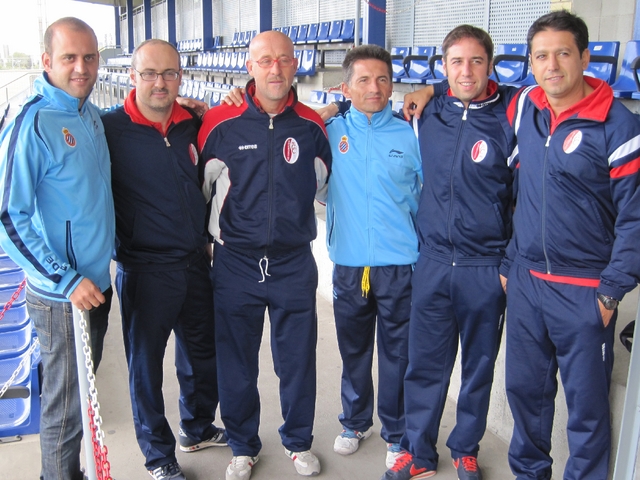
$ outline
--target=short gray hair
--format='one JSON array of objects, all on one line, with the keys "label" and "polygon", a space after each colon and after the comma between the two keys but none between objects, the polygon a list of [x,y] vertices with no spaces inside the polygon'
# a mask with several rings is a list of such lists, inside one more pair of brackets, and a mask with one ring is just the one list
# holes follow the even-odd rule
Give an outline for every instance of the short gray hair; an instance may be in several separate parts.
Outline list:
[{"label": "short gray hair", "polygon": [[353,67],[354,63],[360,60],[375,59],[383,62],[388,66],[389,80],[391,80],[393,76],[393,70],[390,53],[383,48],[377,45],[372,44],[370,45],[362,45],[354,48],[348,51],[342,63],[343,75],[343,80],[345,84],[349,85],[352,77],[354,68]]}]

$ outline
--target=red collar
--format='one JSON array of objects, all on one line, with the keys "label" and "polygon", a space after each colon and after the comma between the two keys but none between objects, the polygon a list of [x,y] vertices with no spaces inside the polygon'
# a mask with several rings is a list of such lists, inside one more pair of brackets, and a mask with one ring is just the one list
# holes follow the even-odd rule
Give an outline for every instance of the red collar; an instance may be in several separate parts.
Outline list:
[{"label": "red collar", "polygon": [[604,81],[588,76],[584,76],[584,81],[595,90],[579,101],[556,117],[556,116],[549,104],[548,99],[543,89],[539,86],[530,91],[530,97],[534,104],[541,110],[547,109],[551,116],[551,134],[554,131],[558,124],[567,119],[575,116],[576,118],[593,120],[599,122],[605,122],[613,101],[613,93],[611,87]]},{"label": "red collar", "polygon": [[[264,113],[264,111],[260,104],[259,100],[255,97],[256,89],[255,80],[253,79],[249,81],[246,87],[246,93],[252,98],[253,102],[259,111]],[[294,97],[293,89],[290,89],[288,96],[287,101],[283,108],[281,112],[277,113],[282,113],[287,106],[292,106],[295,100],[295,95]]]},{"label": "red collar", "polygon": [[[492,96],[498,89],[498,84],[494,81],[490,79],[489,79],[486,90],[486,95],[487,95],[485,99],[479,101],[477,102],[481,102]],[[447,94],[447,95],[451,97],[455,97],[455,95],[451,89],[452,88],[449,88]],[[476,100],[472,100],[472,102],[476,102]]]},{"label": "red collar", "polygon": [[176,102],[174,102],[170,119],[167,125],[167,129],[164,131],[161,123],[153,122],[146,118],[139,110],[136,103],[136,90],[134,87],[125,100],[124,105],[124,109],[134,123],[153,127],[157,130],[165,137],[170,126],[185,120],[189,120],[193,117],[187,110],[182,107]]}]

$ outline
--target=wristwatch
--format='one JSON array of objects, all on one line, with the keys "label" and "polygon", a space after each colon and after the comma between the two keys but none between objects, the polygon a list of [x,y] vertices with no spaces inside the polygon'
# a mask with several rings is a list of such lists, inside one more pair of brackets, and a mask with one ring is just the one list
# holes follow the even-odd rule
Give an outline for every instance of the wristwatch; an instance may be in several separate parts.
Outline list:
[{"label": "wristwatch", "polygon": [[332,101],[334,102],[330,102],[338,109],[338,114],[340,111],[341,103],[338,101]]},{"label": "wristwatch", "polygon": [[619,301],[615,298],[598,293],[597,297],[602,303],[607,310],[614,310],[618,307]]}]

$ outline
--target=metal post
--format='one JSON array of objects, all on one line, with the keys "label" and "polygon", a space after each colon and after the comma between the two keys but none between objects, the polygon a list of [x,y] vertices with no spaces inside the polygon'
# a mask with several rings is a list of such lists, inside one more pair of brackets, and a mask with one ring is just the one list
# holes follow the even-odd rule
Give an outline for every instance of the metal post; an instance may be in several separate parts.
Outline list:
[{"label": "metal post", "polygon": [[356,9],[355,14],[355,19],[354,40],[354,44],[356,47],[360,45],[360,39],[361,31],[360,27],[361,7],[361,0],[355,0],[355,5]]},{"label": "metal post", "polygon": [[640,332],[639,328],[640,320],[640,300],[639,300],[634,333],[634,340],[631,355],[626,390],[622,421],[615,466],[613,480],[628,480],[634,478],[636,459],[640,434]]},{"label": "metal post", "polygon": [[[90,428],[90,421],[88,413],[89,384],[88,379],[88,372],[85,361],[85,356],[83,350],[82,329],[80,326],[80,321],[83,316],[89,326],[89,316],[87,312],[83,310],[78,310],[74,305],[73,312],[75,345],[79,388],[82,414],[83,434],[86,461],[85,468],[85,474],[89,480],[97,480],[96,467],[94,459],[93,444],[92,439],[93,435]],[[87,328],[86,333],[89,337],[88,341],[90,346],[90,328]]]}]

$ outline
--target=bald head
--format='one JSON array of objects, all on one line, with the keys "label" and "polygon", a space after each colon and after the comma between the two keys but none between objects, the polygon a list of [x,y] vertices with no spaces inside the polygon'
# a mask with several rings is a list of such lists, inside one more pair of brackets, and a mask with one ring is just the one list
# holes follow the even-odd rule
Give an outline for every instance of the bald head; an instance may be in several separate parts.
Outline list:
[{"label": "bald head", "polygon": [[250,56],[246,63],[248,72],[255,80],[256,90],[255,95],[264,110],[269,113],[277,114],[283,109],[287,102],[289,94],[298,63],[294,55],[294,49],[292,41],[285,35],[276,31],[266,31],[258,35],[251,41],[249,50]]},{"label": "bald head", "polygon": [[[170,43],[160,39],[150,39],[143,42],[137,46],[132,54],[131,65],[133,68],[137,68],[138,63],[141,52],[143,50],[150,47],[156,47],[160,51],[168,53],[170,55],[175,54],[175,58],[177,61],[177,65],[176,70],[179,70],[180,66],[180,55],[178,51],[174,45]],[[154,48],[152,48],[152,50],[157,50]]]},{"label": "bald head", "polygon": [[286,35],[280,32],[271,30],[272,31],[266,31],[259,34],[253,39],[251,41],[249,48],[250,58],[253,60],[259,60],[259,52],[266,46],[272,45],[278,49],[283,51],[290,57],[294,57],[294,45],[290,38]]},{"label": "bald head", "polygon": [[85,22],[75,17],[63,17],[50,24],[46,30],[43,38],[45,52],[50,55],[52,54],[54,35],[59,31],[66,33],[66,32],[87,33],[92,37],[95,43],[95,49],[97,52],[97,44],[98,46],[97,38],[93,29]]}]

